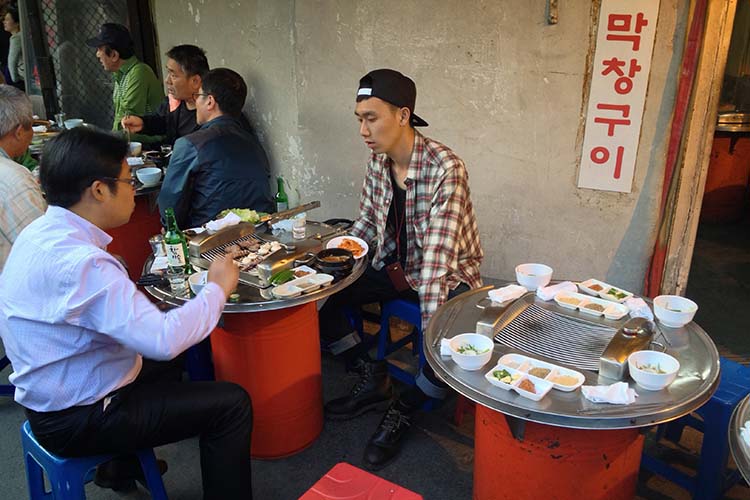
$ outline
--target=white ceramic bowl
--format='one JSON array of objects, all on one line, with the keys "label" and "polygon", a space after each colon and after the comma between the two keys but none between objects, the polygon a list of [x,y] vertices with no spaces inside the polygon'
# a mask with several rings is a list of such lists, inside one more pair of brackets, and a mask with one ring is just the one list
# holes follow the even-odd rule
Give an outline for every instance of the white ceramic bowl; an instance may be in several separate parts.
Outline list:
[{"label": "white ceramic bowl", "polygon": [[141,183],[142,183],[144,187],[149,187],[153,186],[157,184],[161,178],[162,172],[160,168],[156,167],[145,167],[147,168],[142,168],[136,171],[136,176]]},{"label": "white ceramic bowl", "polygon": [[[483,335],[475,333],[464,333],[453,337],[450,341],[450,350],[453,361],[461,368],[468,371],[475,371],[480,369],[491,359],[494,346],[492,339]],[[463,349],[467,346],[473,346],[479,354],[466,354],[458,351]],[[476,352],[471,350],[463,352]]]},{"label": "white ceramic bowl", "polygon": [[655,314],[659,321],[668,327],[677,328],[684,326],[691,321],[698,309],[697,304],[691,300],[680,296],[672,295],[661,295],[654,298],[653,302]]},{"label": "white ceramic bowl", "polygon": [[526,288],[530,291],[534,291],[538,288],[546,286],[551,280],[553,269],[547,265],[532,263],[518,265],[515,269],[516,277],[518,283]]},{"label": "white ceramic bowl", "polygon": [[71,129],[83,125],[84,121],[83,119],[68,119],[64,121],[64,125],[66,129]]},{"label": "white ceramic bowl", "polygon": [[[647,390],[656,391],[663,389],[672,383],[676,377],[680,367],[678,360],[668,354],[656,351],[645,350],[632,353],[628,358],[628,365],[631,378],[642,388]],[[644,369],[646,366],[663,371],[665,373],[657,373]]]},{"label": "white ceramic bowl", "polygon": [[130,142],[129,145],[129,152],[130,156],[140,156],[142,151],[142,143],[138,142]]},{"label": "white ceramic bowl", "polygon": [[189,285],[192,292],[196,295],[198,295],[207,282],[208,271],[200,271],[189,276]]}]

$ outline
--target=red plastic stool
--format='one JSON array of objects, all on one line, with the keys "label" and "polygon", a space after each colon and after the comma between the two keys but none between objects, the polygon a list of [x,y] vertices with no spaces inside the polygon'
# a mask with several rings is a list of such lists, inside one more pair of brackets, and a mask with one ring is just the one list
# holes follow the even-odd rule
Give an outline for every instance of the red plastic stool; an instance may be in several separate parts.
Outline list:
[{"label": "red plastic stool", "polygon": [[463,420],[466,413],[475,414],[475,402],[465,397],[458,393],[457,397],[455,410],[454,415],[454,422],[456,426],[461,426]]},{"label": "red plastic stool", "polygon": [[336,465],[311,488],[301,496],[299,500],[423,500],[422,496],[351,465],[343,462]]}]

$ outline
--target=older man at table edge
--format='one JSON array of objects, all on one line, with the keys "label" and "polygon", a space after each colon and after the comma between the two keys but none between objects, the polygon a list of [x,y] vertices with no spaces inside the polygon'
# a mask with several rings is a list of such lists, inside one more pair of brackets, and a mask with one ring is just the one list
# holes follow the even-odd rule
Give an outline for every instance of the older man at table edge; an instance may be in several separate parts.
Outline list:
[{"label": "older man at table edge", "polygon": [[195,94],[196,118],[200,129],[176,141],[169,167],[165,176],[158,199],[159,208],[163,219],[166,208],[174,208],[178,225],[182,228],[197,227],[211,220],[221,211],[228,208],[246,208],[267,212],[274,212],[274,205],[270,187],[270,169],[265,151],[256,137],[243,126],[240,118],[247,94],[247,86],[240,75],[228,68],[218,68],[208,72],[203,79],[200,91]]},{"label": "older man at table edge", "polygon": [[101,26],[97,36],[86,41],[87,45],[96,49],[96,55],[105,71],[112,73],[114,87],[113,94],[114,116],[112,131],[121,130],[121,124],[122,118],[128,115],[142,116],[148,113],[155,112],[164,96],[162,86],[151,67],[140,61],[135,55],[134,44],[128,29],[122,25],[114,23],[106,23]]},{"label": "older man at table edge", "polygon": [[28,224],[42,215],[47,207],[37,181],[26,167],[12,160],[26,152],[33,136],[32,124],[33,120],[32,105],[27,95],[20,90],[9,85],[0,85],[0,272],[1,272],[12,245],[20,233]]},{"label": "older man at table edge", "polygon": [[203,49],[194,45],[184,45],[173,46],[166,54],[167,58],[165,83],[168,95],[155,113],[142,116],[129,115],[121,119],[122,129],[127,129],[132,133],[141,133],[152,136],[165,136],[161,144],[173,145],[177,139],[193,132],[197,128],[196,115],[196,108],[194,95],[200,92],[202,79],[209,70],[209,65]]},{"label": "older man at table edge", "polygon": [[250,445],[252,415],[249,397],[242,387],[228,382],[180,382],[172,364],[150,360],[170,360],[208,336],[218,322],[227,297],[237,285],[238,271],[229,259],[211,264],[206,287],[183,306],[163,313],[132,283],[121,264],[105,250],[112,238],[104,231],[127,223],[134,208],[134,187],[126,159],[127,145],[123,139],[95,130],[81,127],[61,133],[45,146],[39,175],[50,206],[44,215],[27,226],[16,240],[0,279],[0,333],[13,369],[10,380],[15,386],[15,400],[23,406],[36,439],[48,450],[61,456],[82,456],[111,453],[124,456],[114,462],[114,476],[96,473],[98,485],[120,489],[141,472],[131,453],[138,449],[157,446],[199,435],[204,498],[251,498]]},{"label": "older man at table edge", "polygon": [[342,313],[343,308],[396,298],[420,303],[423,329],[437,308],[451,297],[482,285],[479,269],[483,257],[464,162],[447,147],[422,135],[414,127],[428,125],[414,111],[417,88],[411,79],[392,69],[382,69],[369,72],[360,81],[355,112],[360,124],[359,132],[371,152],[360,202],[360,214],[350,233],[367,241],[374,247],[372,263],[358,281],[341,293],[331,297],[320,312],[320,331],[331,343],[332,351],[344,351],[344,358],[361,376],[348,395],[326,403],[326,416],[336,419],[347,419],[374,409],[389,407],[378,428],[367,444],[364,455],[364,464],[373,469],[380,468],[395,458],[411,424],[411,415],[430,398],[440,400],[446,397],[448,389],[427,364],[416,379],[416,386],[388,405],[393,392],[385,362],[373,362]]}]

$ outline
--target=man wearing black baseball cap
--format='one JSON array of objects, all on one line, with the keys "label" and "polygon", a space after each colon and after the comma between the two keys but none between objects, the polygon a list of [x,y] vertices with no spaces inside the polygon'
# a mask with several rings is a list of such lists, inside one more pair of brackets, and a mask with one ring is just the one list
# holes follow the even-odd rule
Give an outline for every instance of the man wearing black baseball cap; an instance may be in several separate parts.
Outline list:
[{"label": "man wearing black baseball cap", "polygon": [[105,23],[101,27],[97,36],[86,41],[87,46],[96,48],[96,55],[106,72],[113,73],[114,89],[113,95],[114,113],[113,130],[122,130],[121,122],[122,118],[129,115],[142,116],[156,111],[164,95],[162,85],[152,69],[146,64],[139,61],[135,55],[133,42],[130,33],[125,26],[114,23]]},{"label": "man wearing black baseball cap", "polygon": [[421,312],[421,329],[425,328],[436,309],[454,295],[482,285],[479,269],[483,256],[464,162],[446,146],[423,135],[413,127],[427,127],[427,122],[415,114],[416,86],[411,79],[392,69],[377,69],[361,78],[357,92],[355,114],[359,122],[359,132],[371,152],[360,201],[360,213],[350,233],[366,241],[373,251],[371,255],[372,262],[360,279],[344,291],[331,297],[320,311],[320,334],[330,342],[332,353],[342,352],[349,366],[359,373],[360,378],[348,395],[328,402],[325,415],[333,419],[349,419],[371,410],[389,408],[378,428],[368,442],[364,454],[364,464],[373,469],[381,468],[396,456],[411,424],[411,415],[430,398],[442,400],[449,390],[426,363],[416,379],[416,386],[391,403],[393,392],[385,362],[372,360],[343,313],[344,309],[399,298],[419,303]]}]

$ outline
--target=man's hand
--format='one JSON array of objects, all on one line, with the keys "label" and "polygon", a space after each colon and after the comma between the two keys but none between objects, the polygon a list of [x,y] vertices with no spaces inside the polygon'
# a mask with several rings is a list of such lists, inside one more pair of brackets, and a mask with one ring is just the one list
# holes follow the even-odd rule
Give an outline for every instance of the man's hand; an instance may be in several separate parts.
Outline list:
[{"label": "man's hand", "polygon": [[138,116],[128,115],[121,119],[121,124],[123,128],[130,131],[130,133],[135,133],[140,132],[143,128],[143,119]]},{"label": "man's hand", "polygon": [[237,287],[239,275],[239,270],[232,258],[224,257],[224,258],[213,261],[210,266],[208,272],[208,281],[218,284],[224,291],[227,298]]}]

